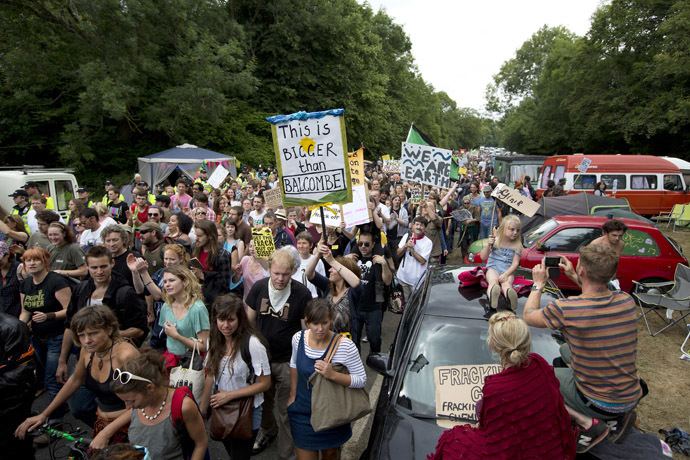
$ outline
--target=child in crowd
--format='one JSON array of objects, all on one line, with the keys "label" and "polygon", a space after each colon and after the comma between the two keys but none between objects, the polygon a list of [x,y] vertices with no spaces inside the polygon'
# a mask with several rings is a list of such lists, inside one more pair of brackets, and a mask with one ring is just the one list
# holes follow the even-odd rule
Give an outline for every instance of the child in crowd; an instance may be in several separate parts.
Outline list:
[{"label": "child in crowd", "polygon": [[481,258],[486,261],[486,277],[488,284],[487,293],[491,308],[496,309],[502,289],[512,311],[517,309],[517,293],[512,286],[514,278],[513,274],[520,264],[520,260],[523,247],[521,242],[520,221],[516,215],[508,215],[502,221],[497,231],[493,228],[488,240],[488,244],[482,249]]}]

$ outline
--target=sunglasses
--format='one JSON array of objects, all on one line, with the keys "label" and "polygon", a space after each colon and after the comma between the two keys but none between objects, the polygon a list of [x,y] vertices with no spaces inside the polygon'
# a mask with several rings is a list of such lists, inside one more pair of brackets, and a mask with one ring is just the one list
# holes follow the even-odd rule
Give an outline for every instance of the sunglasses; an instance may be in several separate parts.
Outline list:
[{"label": "sunglasses", "polygon": [[200,211],[201,212],[196,212],[195,215],[205,215],[208,213],[204,212]]},{"label": "sunglasses", "polygon": [[147,230],[142,230],[138,232],[142,235],[143,235],[147,234],[153,231],[149,229],[145,229]]},{"label": "sunglasses", "polygon": [[129,372],[124,372],[117,368],[113,372],[113,379],[120,382],[122,384],[128,384],[132,380],[142,381],[153,384],[151,380],[135,375]]},{"label": "sunglasses", "polygon": [[157,213],[148,213],[148,216],[151,217],[158,217],[161,215]]},{"label": "sunglasses", "polygon": [[358,242],[358,246],[361,247],[367,247],[371,246],[371,243],[367,242]]}]

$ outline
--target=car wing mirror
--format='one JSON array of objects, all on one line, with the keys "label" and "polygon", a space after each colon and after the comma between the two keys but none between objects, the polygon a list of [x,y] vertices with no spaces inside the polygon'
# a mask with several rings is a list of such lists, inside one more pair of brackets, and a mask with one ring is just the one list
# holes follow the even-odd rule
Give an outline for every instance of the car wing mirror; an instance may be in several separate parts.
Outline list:
[{"label": "car wing mirror", "polygon": [[537,252],[538,251],[543,252],[547,252],[550,250],[549,246],[541,242],[537,242],[536,245]]},{"label": "car wing mirror", "polygon": [[393,378],[393,371],[388,368],[389,364],[390,355],[382,353],[370,353],[366,360],[367,365],[372,369],[378,373],[386,377]]}]

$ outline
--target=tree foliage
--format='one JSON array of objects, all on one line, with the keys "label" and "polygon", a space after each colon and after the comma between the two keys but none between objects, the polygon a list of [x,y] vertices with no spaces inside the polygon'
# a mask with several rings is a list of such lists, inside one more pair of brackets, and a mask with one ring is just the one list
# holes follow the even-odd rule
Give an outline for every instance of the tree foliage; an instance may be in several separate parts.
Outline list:
[{"label": "tree foliage", "polygon": [[[579,152],[590,153],[639,153],[687,158],[690,145],[690,95],[690,3],[686,1],[662,0],[614,0],[599,8],[593,17],[590,30],[585,37],[574,37],[565,31],[547,47],[534,38],[521,49],[538,49],[546,52],[535,55],[533,66],[523,59],[508,60],[495,77],[495,85],[489,91],[493,98],[491,108],[501,108],[504,116],[501,122],[505,146],[523,153],[556,154]],[[519,72],[521,68],[537,69],[533,74]],[[516,61],[520,63],[516,72],[503,72],[515,68]],[[504,104],[520,98],[519,104]],[[508,98],[500,99],[507,92]]]},{"label": "tree foliage", "polygon": [[474,147],[495,136],[476,113],[459,107],[444,93],[440,93],[424,81],[415,66],[409,37],[388,15],[352,0],[285,0],[269,2],[258,0],[70,0],[0,0],[0,164],[21,164],[71,165],[88,178],[125,177],[134,169],[136,158],[186,142],[233,155],[252,165],[274,162],[270,128],[264,117],[275,114],[344,107],[350,149],[364,145],[368,157],[398,153],[412,121],[439,145],[447,148]]}]

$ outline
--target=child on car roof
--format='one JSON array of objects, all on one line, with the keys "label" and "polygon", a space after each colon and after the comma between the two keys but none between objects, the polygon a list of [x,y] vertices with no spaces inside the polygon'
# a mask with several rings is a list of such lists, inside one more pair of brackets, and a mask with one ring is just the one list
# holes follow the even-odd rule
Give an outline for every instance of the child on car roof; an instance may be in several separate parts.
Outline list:
[{"label": "child on car roof", "polygon": [[502,290],[509,303],[510,307],[514,312],[517,308],[517,293],[513,287],[514,273],[519,266],[523,247],[521,241],[521,226],[519,218],[514,215],[508,215],[502,221],[497,230],[493,228],[487,244],[482,250],[481,255],[482,260],[487,260],[486,269],[486,278],[488,283],[487,294],[492,309],[496,309],[500,295]]}]

